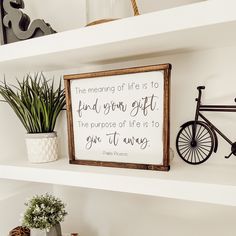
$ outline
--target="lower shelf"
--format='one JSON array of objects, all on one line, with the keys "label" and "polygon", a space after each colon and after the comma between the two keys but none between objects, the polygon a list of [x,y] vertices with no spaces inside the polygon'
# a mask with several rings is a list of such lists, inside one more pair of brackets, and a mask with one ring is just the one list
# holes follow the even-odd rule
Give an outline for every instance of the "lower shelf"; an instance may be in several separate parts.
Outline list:
[{"label": "lower shelf", "polygon": [[236,177],[235,166],[226,166],[209,164],[196,166],[191,166],[181,162],[172,162],[170,172],[161,172],[112,168],[70,165],[67,159],[61,159],[55,162],[43,164],[31,164],[26,161],[0,161],[0,178],[5,179],[17,180],[52,184],[88,188],[113,191],[137,194],[170,198],[218,204],[236,206]]}]

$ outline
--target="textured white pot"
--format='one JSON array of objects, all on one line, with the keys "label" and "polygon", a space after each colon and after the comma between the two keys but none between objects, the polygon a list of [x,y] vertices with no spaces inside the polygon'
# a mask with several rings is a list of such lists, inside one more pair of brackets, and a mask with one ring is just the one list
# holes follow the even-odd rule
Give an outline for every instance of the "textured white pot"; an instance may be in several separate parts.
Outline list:
[{"label": "textured white pot", "polygon": [[42,163],[54,161],[58,159],[58,147],[57,136],[56,132],[51,132],[53,133],[44,133],[30,134],[26,134],[26,144],[28,156],[28,160],[32,163]]},{"label": "textured white pot", "polygon": [[33,236],[62,236],[61,227],[61,226],[58,222],[58,224],[51,228],[49,232],[48,232],[45,230],[35,229],[31,229],[31,231],[30,235]]},{"label": "textured white pot", "polygon": [[45,236],[46,232],[45,234],[45,231],[38,229],[31,229],[30,232],[31,230],[30,235],[31,236]]}]

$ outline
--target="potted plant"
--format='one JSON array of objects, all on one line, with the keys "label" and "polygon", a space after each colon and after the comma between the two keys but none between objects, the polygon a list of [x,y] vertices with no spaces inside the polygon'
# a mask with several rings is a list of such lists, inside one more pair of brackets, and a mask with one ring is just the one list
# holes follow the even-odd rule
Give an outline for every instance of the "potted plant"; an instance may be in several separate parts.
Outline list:
[{"label": "potted plant", "polygon": [[68,214],[65,209],[65,204],[59,199],[54,196],[47,193],[44,195],[38,195],[34,196],[27,202],[25,204],[27,207],[26,211],[24,212],[22,221],[22,225],[31,229],[31,235],[33,235],[34,231],[34,229],[40,230],[45,233],[44,234],[44,235],[51,236],[62,236],[60,223],[64,220],[64,217]]},{"label": "potted plant", "polygon": [[57,135],[54,131],[56,121],[60,112],[65,107],[65,92],[61,85],[61,81],[55,89],[54,80],[47,80],[43,73],[36,73],[34,76],[28,75],[24,77],[22,81],[17,80],[17,85],[15,86],[8,84],[5,79],[0,84],[0,94],[3,98],[3,101],[8,103],[16,114],[27,131],[26,138],[26,143],[29,161],[33,163],[40,163],[54,161],[58,159],[58,152]]}]

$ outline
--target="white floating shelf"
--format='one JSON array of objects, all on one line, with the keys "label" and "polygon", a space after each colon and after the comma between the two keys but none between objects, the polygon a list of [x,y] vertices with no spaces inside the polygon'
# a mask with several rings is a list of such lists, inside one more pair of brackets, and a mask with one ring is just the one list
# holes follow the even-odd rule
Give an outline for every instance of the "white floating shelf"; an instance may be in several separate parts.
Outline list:
[{"label": "white floating shelf", "polygon": [[236,1],[230,0],[212,0],[193,4],[128,18],[115,21],[100,25],[82,28],[24,41],[0,46],[0,69],[2,72],[15,71],[28,71],[41,70],[45,71],[77,68],[86,63],[109,63],[121,59],[123,60],[132,57],[147,57],[151,55],[158,56],[212,48],[236,45],[236,31],[232,29],[236,28]]},{"label": "white floating shelf", "polygon": [[[86,63],[110,63],[122,59],[145,57],[152,55],[158,56],[191,51],[208,49],[217,47],[236,46],[236,12],[236,0],[230,0],[214,0],[209,0],[194,4],[124,19],[103,24],[55,34],[11,44],[0,46],[0,71],[4,73],[11,71],[48,71],[77,68]],[[136,170],[95,167],[68,165],[68,160],[63,159],[52,163],[34,165],[22,160],[6,161],[0,161],[0,179],[8,179],[89,188],[154,196],[196,201],[233,206],[236,206],[236,177],[235,166],[222,166],[210,164],[195,166],[186,165],[182,163],[172,163],[170,172],[159,172]]]},{"label": "white floating shelf", "polygon": [[235,166],[223,166],[208,164],[196,166],[192,166],[184,163],[172,163],[170,172],[161,172],[137,170],[84,166],[70,165],[67,159],[62,159],[53,163],[41,164],[30,164],[26,161],[0,161],[0,178],[5,179],[18,180],[53,184],[88,188],[113,191],[171,198],[194,201],[232,206],[236,206],[236,185]]}]

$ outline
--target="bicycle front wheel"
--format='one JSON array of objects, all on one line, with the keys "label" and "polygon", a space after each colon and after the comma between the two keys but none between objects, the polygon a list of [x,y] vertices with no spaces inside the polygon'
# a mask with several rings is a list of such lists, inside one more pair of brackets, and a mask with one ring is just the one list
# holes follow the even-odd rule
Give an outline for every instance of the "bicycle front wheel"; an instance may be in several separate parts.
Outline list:
[{"label": "bicycle front wheel", "polygon": [[176,143],[176,148],[179,155],[185,162],[195,165],[200,164],[204,162],[209,158],[212,153],[214,144],[214,140],[213,135],[211,130],[206,124],[201,122],[197,122],[196,125],[195,137],[193,137],[193,128],[194,122],[190,122],[190,123],[182,127],[177,136]]}]

